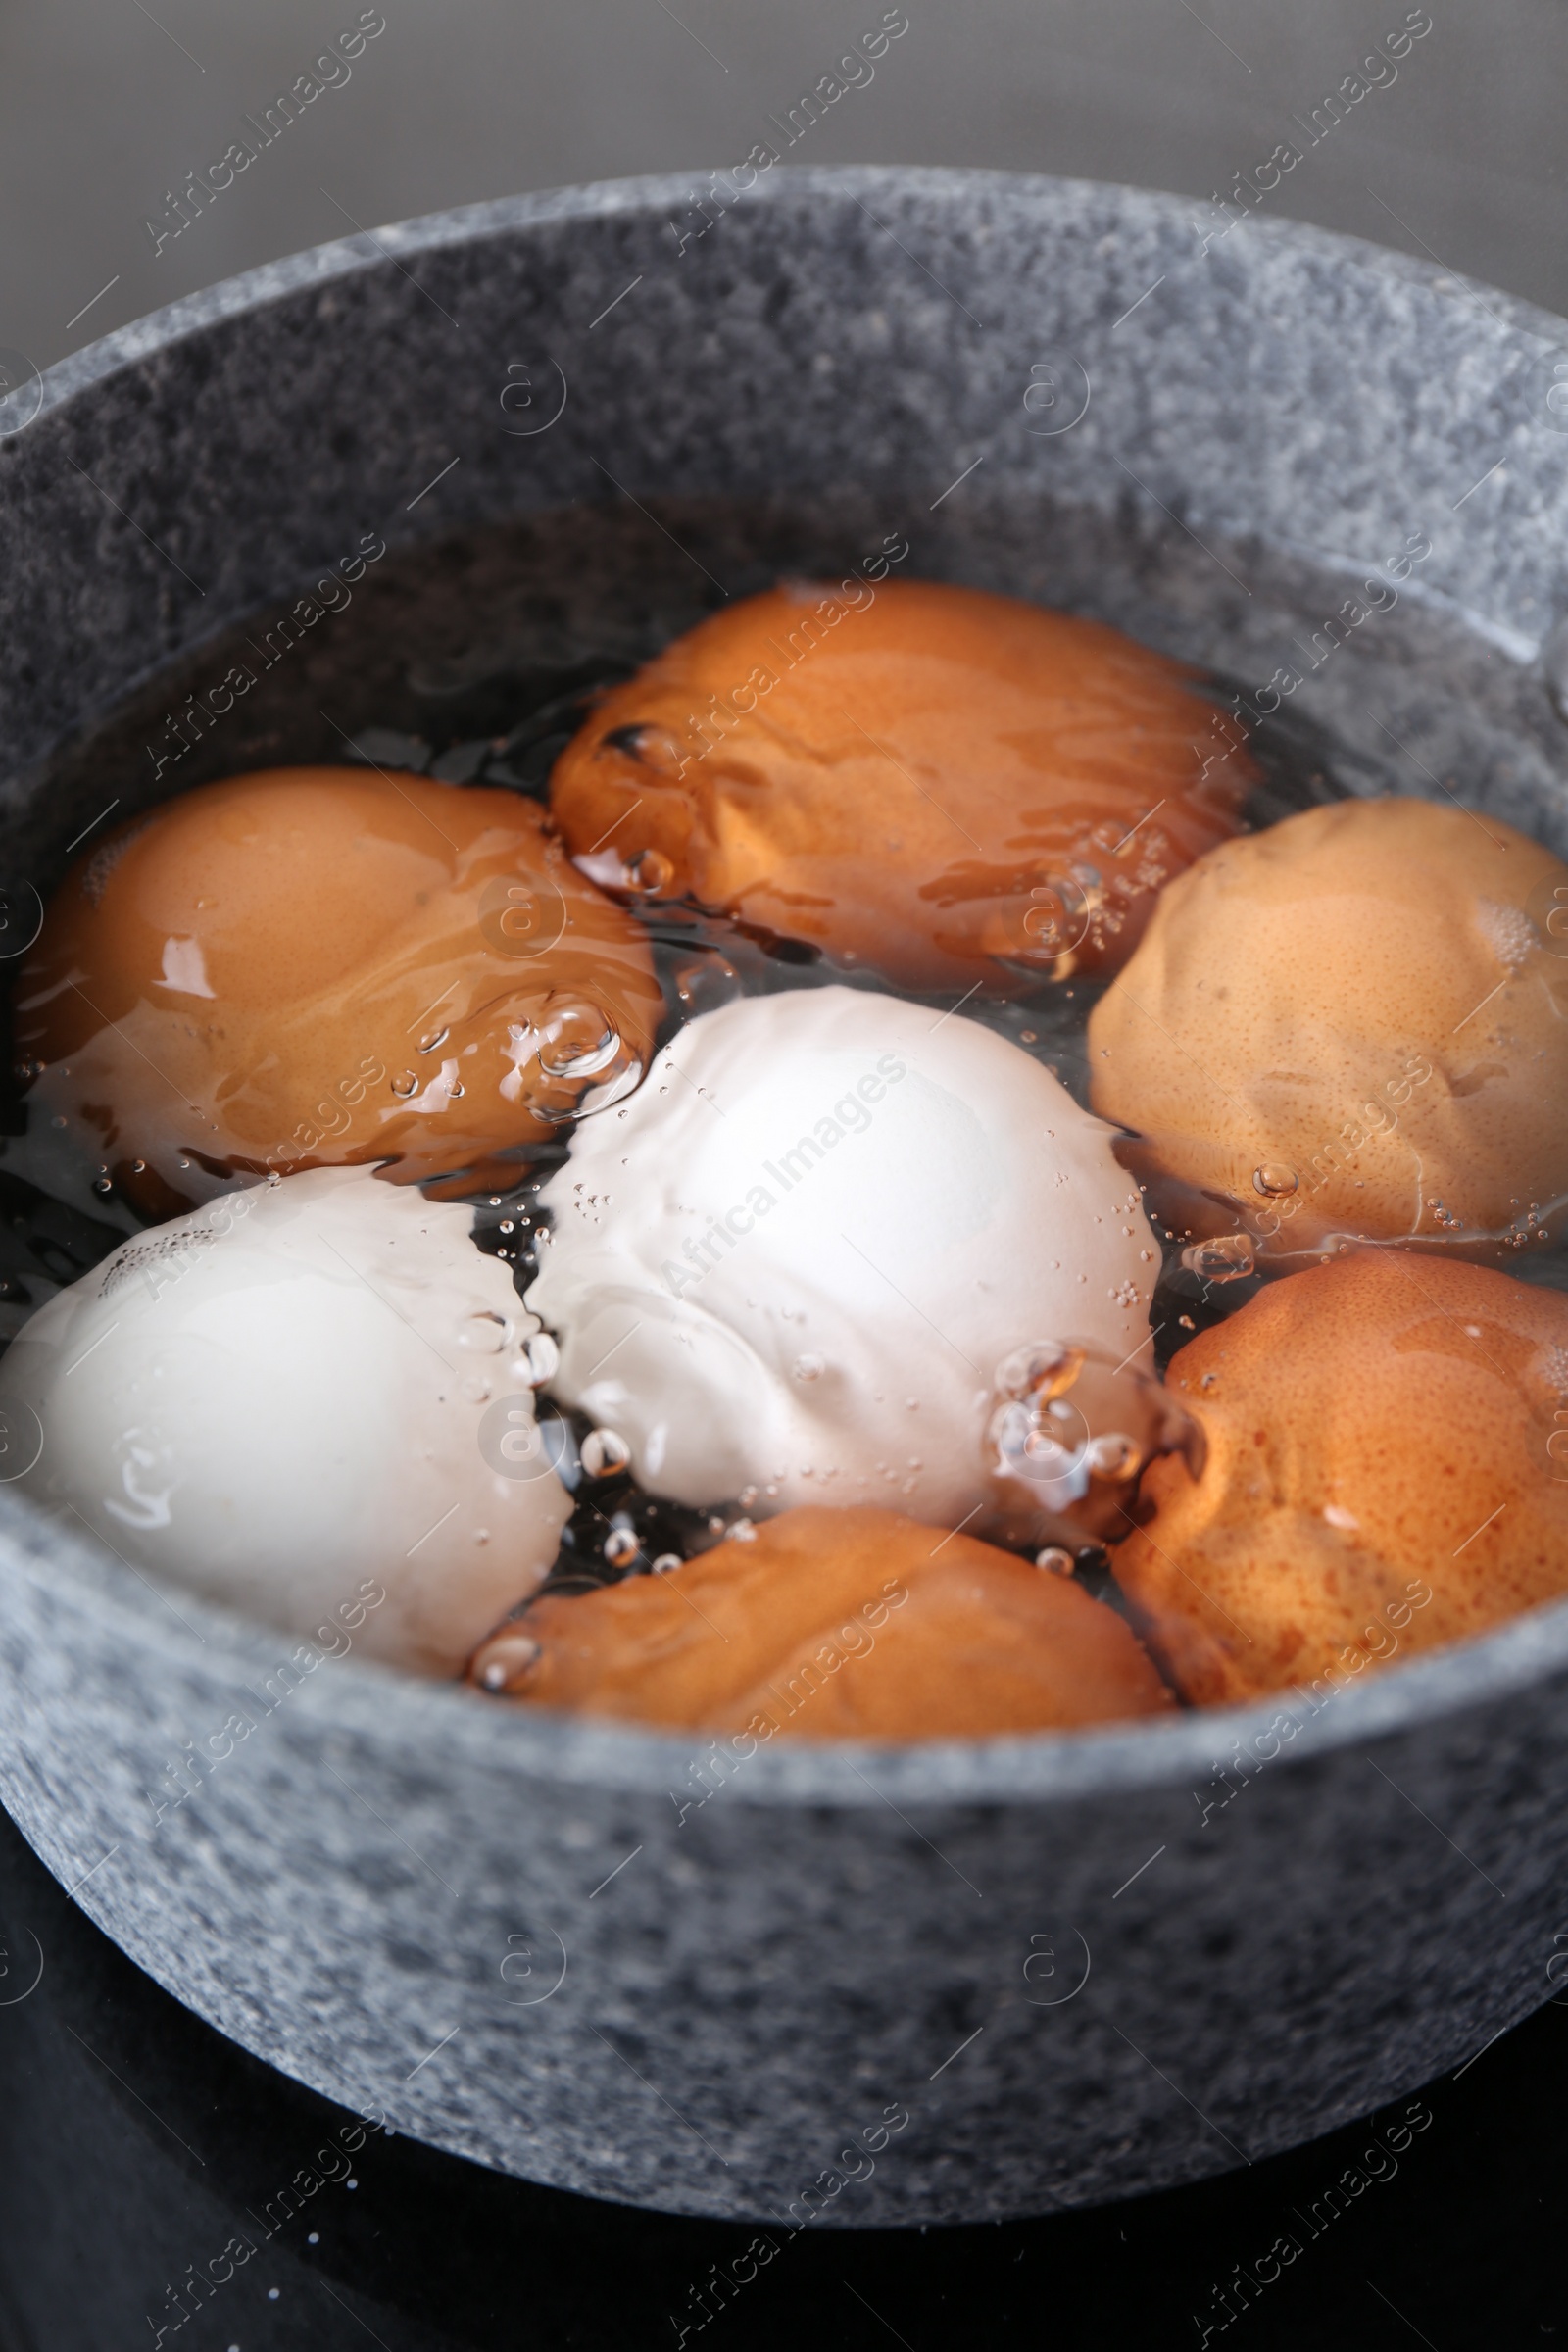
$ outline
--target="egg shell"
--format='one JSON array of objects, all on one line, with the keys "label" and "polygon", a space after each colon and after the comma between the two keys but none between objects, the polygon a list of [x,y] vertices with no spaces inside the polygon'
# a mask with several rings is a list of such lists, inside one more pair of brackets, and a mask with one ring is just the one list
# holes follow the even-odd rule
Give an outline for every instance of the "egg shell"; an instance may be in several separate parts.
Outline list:
[{"label": "egg shell", "polygon": [[1468,1637],[1568,1592],[1568,1298],[1476,1265],[1396,1250],[1362,1250],[1271,1283],[1228,1320],[1193,1341],[1172,1359],[1166,1378],[1205,1432],[1208,1457],[1196,1482],[1179,1455],[1153,1462],[1142,1481],[1146,1524],[1114,1552],[1115,1573],[1150,1646],[1181,1692],[1196,1704],[1233,1703],[1296,1684],[1322,1697],[1374,1666]]},{"label": "egg shell", "polygon": [[541,1595],[496,1650],[515,1658],[519,1635],[540,1645],[515,1690],[529,1703],[662,1726],[793,1739],[948,1740],[1054,1729],[1168,1712],[1174,1703],[1127,1624],[1076,1585],[959,1533],[944,1537],[881,1509],[799,1507],[766,1524],[749,1541],[731,1539],[664,1576],[638,1576],[581,1596]]},{"label": "egg shell", "polygon": [[457,1675],[478,1640],[548,1574],[570,1502],[539,1446],[521,1344],[537,1326],[518,1301],[507,1268],[473,1247],[470,1211],[354,1170],[318,1170],[244,1191],[128,1242],[30,1319],[0,1362],[0,1412],[18,1447],[35,1431],[42,1446],[17,1489],[166,1588],[183,1588],[294,1635],[341,1648],[350,1615],[354,1649],[426,1674]]},{"label": "egg shell", "polygon": [[1094,1107],[1141,1136],[1130,1158],[1174,1225],[1202,1232],[1241,1224],[1268,1259],[1302,1255],[1345,1236],[1429,1242],[1495,1254],[1494,1241],[1561,1226],[1568,1188],[1568,865],[1500,820],[1406,797],[1319,807],[1213,851],[1166,890],[1137,954],[1090,1013],[1090,1062]]},{"label": "egg shell", "polygon": [[536,805],[518,795],[352,767],[268,770],[206,785],[131,821],[80,858],[51,900],[39,942],[23,966],[16,997],[18,1051],[47,1065],[29,1096],[29,1119],[59,1160],[63,1142],[84,1166],[105,1165],[125,1197],[155,1218],[208,1198],[240,1176],[390,1160],[409,1178],[471,1167],[473,1191],[517,1176],[493,1156],[548,1142],[587,1090],[631,1084],[648,1057],[662,1004],[641,927],[575,869]]},{"label": "egg shell", "polygon": [[1238,722],[1203,700],[1195,673],[1102,623],[965,587],[859,577],[837,586],[796,581],[726,606],[604,697],[552,774],[552,809],[585,869],[610,884],[686,897],[914,989],[1016,988],[1019,974],[1115,968],[1131,949],[1162,885],[1232,829],[1253,773]]},{"label": "egg shell", "polygon": [[627,1440],[637,1480],[649,1493],[707,1507],[756,1489],[760,1512],[806,1502],[885,1501],[916,1519],[953,1526],[990,1498],[981,1447],[998,1365],[1016,1348],[1040,1340],[1082,1341],[1129,1360],[1144,1347],[1160,1257],[1135,1190],[1112,1156],[1111,1134],[1019,1048],[975,1022],[872,993],[828,985],[740,1001],[692,1021],[661,1053],[633,1101],[585,1126],[539,1197],[554,1222],[527,1298],[561,1343],[553,1393]]}]

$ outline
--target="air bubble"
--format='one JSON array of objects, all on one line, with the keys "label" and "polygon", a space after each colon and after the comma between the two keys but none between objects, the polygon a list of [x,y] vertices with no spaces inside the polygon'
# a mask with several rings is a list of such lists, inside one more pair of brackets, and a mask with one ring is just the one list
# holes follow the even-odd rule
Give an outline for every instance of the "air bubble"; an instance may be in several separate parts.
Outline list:
[{"label": "air bubble", "polygon": [[1123,1433],[1113,1432],[1094,1437],[1088,1446],[1086,1458],[1093,1475],[1116,1481],[1124,1481],[1135,1475],[1142,1462],[1142,1451],[1135,1441]]},{"label": "air bubble", "polygon": [[599,1007],[583,1001],[573,1001],[557,1007],[540,1026],[538,1053],[539,1067],[548,1077],[572,1080],[599,1075],[614,1062],[623,1049],[619,1034]]},{"label": "air bubble", "polygon": [[719,1008],[733,1001],[742,992],[739,977],[734,967],[724,956],[715,954],[690,959],[679,966],[675,974],[676,991],[684,1011],[694,1016]]},{"label": "air bubble", "polygon": [[631,1448],[627,1441],[613,1430],[602,1427],[591,1430],[582,1442],[580,1456],[583,1468],[589,1477],[598,1478],[608,1476],[624,1469],[631,1459]]},{"label": "air bubble", "polygon": [[530,1674],[542,1653],[540,1642],[520,1633],[502,1633],[486,1643],[475,1661],[474,1678],[486,1691],[498,1692],[514,1688]]},{"label": "air bubble", "polygon": [[674,866],[669,858],[657,849],[649,848],[636,854],[628,862],[625,869],[626,887],[640,896],[657,897],[665,893],[674,877]]},{"label": "air bubble", "polygon": [[1254,1170],[1252,1178],[1253,1188],[1265,1198],[1278,1198],[1294,1194],[1298,1188],[1299,1181],[1297,1171],[1289,1163],[1272,1162],[1262,1164]]},{"label": "air bubble", "polygon": [[796,1357],[792,1368],[793,1376],[798,1382],[808,1383],[817,1380],[825,1368],[822,1356],[812,1353],[804,1353]]},{"label": "air bubble", "polygon": [[1042,1342],[1014,1350],[998,1365],[995,1375],[995,1388],[1006,1396],[1051,1399],[1062,1396],[1074,1384],[1086,1360],[1084,1348],[1053,1342]]},{"label": "air bubble", "polygon": [[1182,1251],[1181,1262],[1184,1269],[1208,1282],[1221,1284],[1247,1278],[1254,1272],[1254,1250],[1250,1238],[1242,1232],[1192,1244]]}]

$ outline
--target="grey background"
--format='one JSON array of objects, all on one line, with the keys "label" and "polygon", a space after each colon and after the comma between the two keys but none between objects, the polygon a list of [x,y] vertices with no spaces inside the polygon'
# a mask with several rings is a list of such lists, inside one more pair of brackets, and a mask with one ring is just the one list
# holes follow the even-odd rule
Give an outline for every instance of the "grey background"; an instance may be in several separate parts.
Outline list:
[{"label": "grey background", "polygon": [[[114,327],[224,275],[339,235],[470,200],[601,177],[734,164],[882,13],[883,1],[583,0],[549,8],[501,0],[383,0],[388,29],[363,52],[346,86],[326,93],[186,233],[156,258],[142,222],[191,167],[203,167],[359,13],[359,2],[195,0],[11,0],[0,8],[0,341],[44,367]],[[920,162],[1090,175],[1187,192],[1200,201],[1268,155],[1379,39],[1404,22],[1405,0],[906,0],[911,29],[789,155],[791,163]],[[1568,9],[1563,0],[1430,0],[1434,30],[1281,184],[1268,209],[1379,240],[1568,311],[1568,238],[1563,237],[1563,90],[1568,81]]]}]

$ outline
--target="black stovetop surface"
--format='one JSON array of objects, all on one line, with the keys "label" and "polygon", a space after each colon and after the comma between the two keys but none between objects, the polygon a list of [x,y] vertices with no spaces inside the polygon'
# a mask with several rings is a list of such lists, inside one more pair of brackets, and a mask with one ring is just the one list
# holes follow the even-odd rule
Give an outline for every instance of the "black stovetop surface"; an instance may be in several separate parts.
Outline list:
[{"label": "black stovetop surface", "polygon": [[[247,2055],[171,1999],[95,1929],[0,1817],[0,2352],[105,2352],[160,2344],[191,2352],[450,2352],[701,2346],[701,2352],[869,2352],[1107,2346],[1360,2347],[1448,2352],[1568,2343],[1568,2007],[1546,2006],[1461,2070],[1351,2130],[1209,2182],[1088,2213],[925,2231],[807,2231],[757,2263],[754,2229],[638,2212],[506,2179],[400,2136],[367,2138],[347,2178],[321,2183],[312,2159],[333,2133],[355,2140],[354,2118]],[[318,2185],[286,2221],[277,2191],[302,2172]],[[200,2272],[222,2279],[200,2298],[188,2283]]]}]

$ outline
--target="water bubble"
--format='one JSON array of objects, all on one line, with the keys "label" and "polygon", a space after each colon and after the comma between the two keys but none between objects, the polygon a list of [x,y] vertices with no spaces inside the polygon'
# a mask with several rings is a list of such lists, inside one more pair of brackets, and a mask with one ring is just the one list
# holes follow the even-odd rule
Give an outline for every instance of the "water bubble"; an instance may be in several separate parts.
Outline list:
[{"label": "water bubble", "polygon": [[1086,1351],[1081,1348],[1053,1341],[1035,1342],[1008,1354],[997,1367],[994,1385],[1002,1394],[1019,1398],[1038,1395],[1048,1399],[1063,1396],[1076,1380],[1086,1360]]},{"label": "water bubble", "polygon": [[992,1417],[989,1434],[995,1452],[995,1468],[1003,1475],[1040,1490],[1050,1509],[1063,1509],[1083,1495],[1088,1484],[1085,1459],[1089,1438],[1088,1425],[1074,1407],[1060,1399],[1013,1398],[1004,1403]]},{"label": "water bubble", "polygon": [[656,1556],[651,1565],[651,1572],[657,1576],[666,1575],[685,1564],[681,1554],[673,1552],[665,1552]]},{"label": "water bubble", "polygon": [[675,974],[676,991],[683,1009],[694,1016],[715,1009],[733,1001],[741,991],[739,976],[727,958],[715,954],[690,959],[678,967]]},{"label": "water bubble", "polygon": [[1201,1468],[1201,1431],[1159,1381],[1093,1347],[1053,1340],[1033,1342],[1009,1354],[998,1365],[992,1411],[986,1425],[983,1458],[992,1484],[987,1524],[973,1531],[1017,1546],[1062,1548],[1075,1560],[1088,1539],[1103,1541],[1125,1531],[1121,1500],[1145,1464],[1157,1453],[1182,1450],[1196,1478]]},{"label": "water bubble", "polygon": [[733,1522],[727,1530],[729,1540],[744,1543],[756,1541],[758,1531],[752,1520],[747,1517],[742,1517]]},{"label": "water bubble", "polygon": [[1071,955],[1086,939],[1091,924],[1095,890],[1100,878],[1085,866],[1079,874],[1089,877],[1089,885],[1067,874],[1051,873],[1031,888],[1028,903],[1017,911],[1014,921],[1016,944],[1009,952],[1015,956],[1033,962],[1054,962]]},{"label": "water bubble", "polygon": [[92,1191],[101,1196],[107,1196],[113,1192],[113,1180],[106,1174],[101,1174],[92,1180]]},{"label": "water bubble", "polygon": [[585,1001],[573,1000],[559,1004],[539,1026],[538,1062],[547,1077],[572,1080],[600,1075],[613,1063],[621,1051],[621,1037],[601,1008]]},{"label": "water bubble", "polygon": [[1142,1463],[1142,1450],[1135,1441],[1122,1432],[1109,1432],[1092,1438],[1087,1448],[1087,1458],[1090,1469],[1095,1476],[1115,1481],[1124,1481],[1135,1475]]},{"label": "water bubble", "polygon": [[637,1557],[641,1547],[637,1534],[629,1523],[613,1523],[603,1544],[603,1555],[609,1565],[615,1567],[626,1567]]},{"label": "water bubble", "polygon": [[1242,1232],[1193,1244],[1183,1250],[1180,1261],[1184,1269],[1208,1282],[1224,1284],[1250,1276],[1254,1270],[1254,1250],[1250,1238]]},{"label": "water bubble", "polygon": [[391,1091],[399,1098],[406,1099],[417,1091],[419,1080],[413,1071],[406,1071],[390,1080]]},{"label": "water bubble", "polygon": [[667,856],[655,848],[646,848],[633,856],[625,867],[626,887],[640,896],[653,898],[666,894],[676,872],[673,863]]},{"label": "water bubble", "polygon": [[475,1656],[472,1672],[473,1678],[486,1691],[499,1692],[515,1688],[527,1679],[542,1653],[540,1643],[527,1635],[504,1632],[487,1642]]},{"label": "water bubble", "polygon": [[1253,1170],[1252,1181],[1254,1189],[1265,1198],[1279,1198],[1293,1194],[1298,1189],[1299,1179],[1296,1169],[1287,1162],[1267,1162]]},{"label": "water bubble", "polygon": [[582,1467],[590,1478],[603,1478],[624,1469],[631,1460],[631,1448],[627,1441],[612,1429],[601,1427],[590,1431],[582,1441],[581,1449]]},{"label": "water bubble", "polygon": [[530,1336],[525,1343],[523,1351],[530,1385],[537,1388],[546,1384],[554,1377],[559,1365],[560,1353],[556,1340],[549,1333],[539,1332]]},{"label": "water bubble", "polygon": [[1049,1545],[1039,1551],[1035,1559],[1036,1567],[1054,1575],[1070,1576],[1074,1573],[1075,1563],[1073,1554],[1061,1545]]},{"label": "water bubble", "polygon": [[819,1378],[825,1368],[824,1359],[819,1355],[812,1353],[803,1353],[795,1358],[792,1368],[793,1377],[799,1381],[807,1383],[812,1382]]}]

